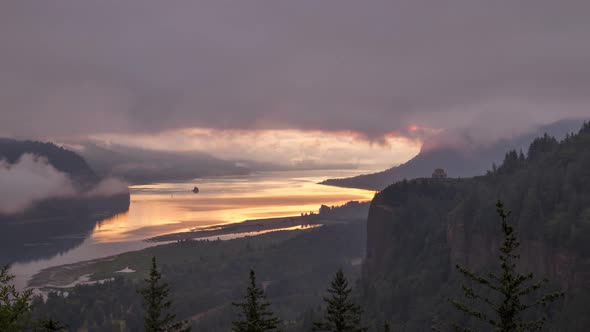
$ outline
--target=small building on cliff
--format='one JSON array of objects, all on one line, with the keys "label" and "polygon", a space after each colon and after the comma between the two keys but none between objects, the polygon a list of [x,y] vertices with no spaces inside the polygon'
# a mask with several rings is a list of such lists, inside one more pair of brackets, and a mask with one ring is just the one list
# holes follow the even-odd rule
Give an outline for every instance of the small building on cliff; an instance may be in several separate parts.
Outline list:
[{"label": "small building on cliff", "polygon": [[441,168],[436,168],[432,174],[432,178],[435,179],[445,179],[447,178],[447,174],[445,170]]}]

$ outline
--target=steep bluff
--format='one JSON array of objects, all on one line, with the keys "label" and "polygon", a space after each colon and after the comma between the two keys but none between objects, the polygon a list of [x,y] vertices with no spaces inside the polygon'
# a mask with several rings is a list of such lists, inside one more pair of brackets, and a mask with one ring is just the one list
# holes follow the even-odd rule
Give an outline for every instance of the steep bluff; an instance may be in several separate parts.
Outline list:
[{"label": "steep bluff", "polygon": [[568,331],[581,331],[590,324],[586,315],[576,312],[581,307],[575,304],[590,300],[590,125],[586,124],[578,134],[568,137],[560,142],[549,136],[541,137],[532,143],[526,156],[511,151],[497,170],[484,176],[467,179],[420,179],[399,182],[388,187],[375,197],[370,206],[367,228],[367,251],[363,279],[365,302],[376,315],[375,319],[385,319],[393,321],[397,327],[410,331],[425,331],[440,317],[448,318],[453,314],[445,300],[459,289],[461,280],[453,267],[458,263],[482,272],[496,269],[500,231],[494,205],[497,199],[502,199],[513,212],[511,218],[521,240],[521,269],[532,272],[539,278],[547,277],[553,281],[553,286],[565,290],[568,296],[555,317],[553,327]]},{"label": "steep bluff", "polygon": [[[452,202],[446,202],[449,206],[448,211],[438,210],[439,214],[432,223],[417,225],[407,225],[403,211],[398,211],[399,207],[389,206],[378,197],[373,200],[370,208],[367,229],[367,254],[365,262],[365,271],[368,278],[384,278],[389,272],[390,265],[399,264],[401,255],[408,255],[402,259],[413,261],[408,265],[415,265],[416,261],[427,256],[439,258],[439,268],[447,274],[454,272],[454,265],[459,264],[478,270],[483,270],[497,262],[500,237],[497,230],[474,227],[463,222],[461,218],[453,219],[462,213],[463,206],[452,207]],[[540,276],[546,276],[557,282],[565,289],[590,287],[590,257],[574,248],[554,243],[540,237],[523,235],[520,250],[523,270],[532,272]],[[491,203],[488,208],[490,215],[495,214]],[[414,217],[419,217],[420,213],[416,213]],[[413,267],[407,265],[408,271]]]}]

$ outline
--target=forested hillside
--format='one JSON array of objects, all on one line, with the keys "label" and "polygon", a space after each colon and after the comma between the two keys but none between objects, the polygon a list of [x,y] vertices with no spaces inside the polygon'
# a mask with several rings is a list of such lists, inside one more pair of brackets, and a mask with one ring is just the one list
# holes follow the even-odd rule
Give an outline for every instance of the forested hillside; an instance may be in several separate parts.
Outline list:
[{"label": "forested hillside", "polygon": [[391,320],[394,326],[405,331],[424,331],[438,321],[452,317],[451,308],[446,299],[459,290],[458,275],[454,268],[457,263],[482,272],[494,269],[497,256],[500,230],[494,206],[499,198],[513,211],[510,222],[514,224],[522,243],[520,250],[523,270],[534,272],[537,277],[547,277],[566,292],[565,300],[558,304],[551,331],[586,331],[590,321],[584,304],[590,300],[590,123],[586,123],[577,135],[569,135],[561,142],[547,135],[537,139],[530,145],[526,155],[512,151],[507,154],[502,165],[483,176],[467,179],[420,179],[399,182],[390,186],[377,195],[371,205],[368,222],[367,258],[365,262],[363,281],[366,307],[376,320]]},{"label": "forested hillside", "polygon": [[4,160],[11,164],[15,163],[23,154],[27,153],[46,158],[55,169],[68,175],[73,179],[75,184],[80,186],[82,189],[86,189],[98,183],[99,178],[82,157],[74,152],[63,148],[51,143],[47,143],[32,141],[21,141],[10,139],[0,138],[0,160]]},{"label": "forested hillside", "polygon": [[[92,276],[93,280],[116,278],[113,282],[90,286],[79,286],[69,292],[69,296],[64,297],[51,293],[45,305],[38,302],[36,314],[39,318],[50,317],[68,323],[72,330],[97,331],[136,331],[141,329],[143,323],[142,319],[141,296],[135,291],[142,286],[141,282],[148,270],[151,257],[156,256],[162,268],[163,277],[171,284],[174,309],[181,319],[191,319],[195,331],[225,332],[230,330],[231,322],[236,319],[237,313],[230,303],[240,300],[247,281],[248,271],[254,269],[275,312],[280,316],[286,331],[307,331],[311,329],[312,320],[317,318],[324,290],[335,271],[342,267],[352,281],[358,279],[364,250],[365,226],[363,221],[322,226],[316,229],[295,232],[285,231],[226,241],[189,241],[159,246],[106,259],[92,268],[96,272]],[[112,273],[128,266],[137,271],[132,273]]]},{"label": "forested hillside", "polygon": [[[586,123],[579,132],[560,141],[548,135],[535,139],[526,152],[509,151],[500,166],[491,168],[486,175],[464,179],[441,179],[423,178],[395,183],[376,195],[369,210],[366,232],[366,255],[360,272],[360,257],[365,253],[363,223],[351,221],[326,222],[325,226],[296,233],[284,232],[228,241],[190,241],[160,246],[103,260],[86,266],[94,281],[116,279],[101,285],[75,287],[67,297],[51,295],[46,303],[37,303],[37,315],[51,317],[67,322],[74,330],[103,331],[133,330],[141,327],[140,299],[134,291],[147,270],[151,256],[156,256],[161,263],[163,276],[172,286],[172,295],[179,318],[191,320],[194,327],[200,331],[227,331],[235,315],[229,303],[239,298],[248,270],[254,268],[273,307],[287,331],[307,331],[318,316],[323,288],[334,271],[340,267],[355,280],[360,275],[360,297],[364,312],[363,320],[372,330],[388,321],[394,331],[428,331],[432,326],[452,322],[468,322],[449,305],[448,298],[457,296],[461,289],[462,280],[454,265],[460,264],[478,272],[497,270],[497,257],[501,234],[494,203],[500,198],[512,212],[509,222],[514,225],[521,243],[521,272],[532,271],[537,278],[549,277],[548,291],[560,289],[566,293],[565,297],[552,305],[541,309],[551,319],[546,331],[586,331],[590,324],[586,304],[590,299],[590,185],[590,123]],[[339,210],[322,206],[319,215],[328,218]],[[138,271],[125,275],[114,274],[128,266]],[[341,209],[353,214],[359,203],[346,205]]]},{"label": "forested hillside", "polygon": [[380,172],[339,179],[327,179],[323,184],[336,186],[356,188],[364,188],[374,190],[382,190],[392,183],[407,179],[426,177],[430,176],[435,168],[444,168],[451,177],[470,177],[483,174],[494,163],[500,163],[506,151],[510,149],[525,150],[531,142],[538,136],[547,133],[560,139],[579,128],[583,120],[564,120],[538,128],[530,133],[498,141],[492,144],[476,144],[471,142],[478,139],[467,136],[459,138],[460,144],[441,145],[437,140],[445,140],[444,136],[440,137],[435,136],[426,141],[422,150],[417,156],[405,163]]}]

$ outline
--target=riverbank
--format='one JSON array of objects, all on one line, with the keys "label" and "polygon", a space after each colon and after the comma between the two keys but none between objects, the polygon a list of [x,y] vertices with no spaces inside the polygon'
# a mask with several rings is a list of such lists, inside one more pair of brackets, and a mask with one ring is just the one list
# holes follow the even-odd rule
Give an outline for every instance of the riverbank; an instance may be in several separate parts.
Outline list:
[{"label": "riverbank", "polygon": [[[201,238],[197,239],[198,234],[210,234],[206,232],[214,232],[219,239],[212,239],[211,243],[248,237],[257,236],[254,241],[260,244],[271,242],[281,242],[295,236],[302,231],[309,231],[320,226],[316,223],[306,225],[292,226],[286,225],[299,224],[306,217],[288,217],[286,218],[274,218],[267,220],[253,220],[244,222],[245,225],[234,227],[230,225],[224,229],[206,231],[202,233],[196,231],[191,236],[180,234],[170,234],[169,238],[178,238],[173,241],[166,241],[160,239],[153,242],[162,242],[152,247],[136,251],[132,251],[112,256],[70,264],[55,266],[44,269],[33,276],[28,282],[27,286],[36,289],[41,293],[47,293],[53,291],[65,291],[78,285],[87,285],[116,277],[118,272],[125,270],[134,271],[127,274],[132,277],[139,274],[143,275],[148,272],[149,267],[146,253],[155,250],[166,250],[158,247],[180,246],[190,242],[208,242]],[[280,225],[285,227],[272,229],[271,225]],[[184,250],[171,249],[177,252],[188,253]],[[245,230],[237,233],[236,230]],[[266,235],[261,237],[256,235]]]},{"label": "riverbank", "polygon": [[[254,268],[258,280],[265,288],[265,292],[277,315],[288,321],[300,321],[301,308],[317,307],[321,302],[321,295],[338,269],[342,269],[351,280],[356,280],[360,277],[362,258],[365,252],[366,225],[363,220],[326,220],[325,226],[298,231],[279,231],[225,241],[201,241],[191,240],[158,245],[143,250],[127,253],[81,265],[74,264],[61,268],[71,275],[71,279],[82,280],[82,284],[70,289],[56,288],[57,292],[68,296],[48,296],[46,302],[36,308],[38,316],[48,316],[67,323],[73,331],[92,325],[95,330],[106,331],[112,326],[124,321],[126,330],[141,330],[143,313],[141,309],[141,297],[136,291],[145,285],[143,281],[149,272],[152,257],[156,257],[164,281],[170,285],[170,295],[174,303],[174,309],[179,319],[193,319],[194,330],[207,330],[228,331],[235,311],[231,303],[240,300],[248,283],[249,270]],[[65,275],[57,267],[44,272],[46,277]],[[292,331],[302,331],[308,328],[294,326]],[[116,278],[110,282],[89,283]],[[130,273],[116,273],[123,270]]]},{"label": "riverbank", "polygon": [[[302,232],[326,226],[359,222],[365,220],[368,207],[368,203],[353,202],[337,207],[322,206],[317,213],[310,213],[299,216],[294,216],[249,220],[239,223],[226,224],[195,228],[190,231],[167,234],[146,239],[145,241],[154,243],[155,247],[160,247],[165,244],[176,243],[180,244],[194,242],[201,240],[230,240],[239,238],[257,236],[257,243],[266,239],[281,241]],[[141,250],[128,252],[103,258],[56,266],[44,269],[32,276],[28,283],[28,287],[37,288],[44,292],[62,289],[66,286],[76,282],[81,276],[88,276],[90,281],[103,280],[113,277],[113,272],[130,267],[135,270],[142,271],[142,266],[137,267],[137,257],[143,257],[142,253],[148,252],[150,248]],[[278,234],[265,237],[258,236],[271,232]],[[147,266],[143,270],[147,271]]]},{"label": "riverbank", "polygon": [[236,237],[246,233],[256,234],[270,231],[289,230],[311,228],[321,225],[320,221],[315,214],[310,214],[312,215],[283,217],[262,219],[249,220],[238,223],[215,225],[195,228],[187,232],[183,232],[171,233],[149,238],[145,241],[154,242],[162,242],[179,241],[199,239],[213,239],[216,237],[224,237],[235,235]]}]

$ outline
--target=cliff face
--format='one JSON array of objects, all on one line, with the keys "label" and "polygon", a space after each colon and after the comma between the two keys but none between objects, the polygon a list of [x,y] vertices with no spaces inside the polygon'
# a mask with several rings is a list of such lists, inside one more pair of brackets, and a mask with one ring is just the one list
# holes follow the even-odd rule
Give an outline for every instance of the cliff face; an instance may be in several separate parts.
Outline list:
[{"label": "cliff face", "polygon": [[[470,228],[460,221],[456,221],[448,214],[436,219],[437,225],[430,224],[430,231],[415,233],[416,228],[404,224],[404,219],[396,214],[396,208],[386,204],[378,197],[372,202],[369,214],[367,228],[367,254],[365,262],[365,275],[370,279],[379,279],[387,276],[393,266],[408,258],[401,255],[409,255],[412,262],[404,269],[410,272],[418,257],[439,256],[439,268],[445,271],[445,281],[454,271],[454,267],[458,264],[482,271],[492,267],[496,268],[500,237],[497,231]],[[533,239],[524,237],[521,241],[520,252],[522,270],[532,272],[536,275],[546,277],[553,280],[566,290],[590,287],[590,257],[574,249],[555,244],[543,239]],[[490,215],[495,212],[490,209]]]},{"label": "cliff face", "polygon": [[590,325],[587,315],[577,312],[578,304],[590,300],[590,184],[590,125],[585,125],[579,134],[559,142],[547,136],[537,140],[532,144],[527,157],[511,152],[498,170],[485,176],[461,180],[419,179],[395,183],[376,195],[370,206],[367,228],[367,254],[364,267],[363,283],[366,306],[376,313],[375,319],[394,321],[395,325],[408,331],[425,331],[439,317],[452,317],[453,313],[445,299],[455,295],[460,288],[462,280],[454,267],[458,263],[483,273],[498,269],[497,260],[500,237],[500,221],[496,215],[494,205],[497,199],[502,199],[513,212],[510,221],[516,228],[520,241],[521,269],[534,273],[537,278],[549,277],[555,287],[563,289],[568,296],[554,317],[553,328],[569,331],[586,331]]}]

